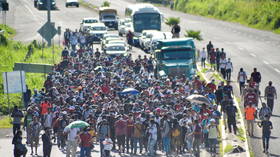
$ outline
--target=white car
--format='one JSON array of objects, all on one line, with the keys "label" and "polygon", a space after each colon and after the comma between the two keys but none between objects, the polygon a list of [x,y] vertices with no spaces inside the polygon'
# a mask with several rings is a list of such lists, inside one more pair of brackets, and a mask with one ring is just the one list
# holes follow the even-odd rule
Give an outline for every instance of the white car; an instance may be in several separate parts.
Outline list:
[{"label": "white car", "polygon": [[104,46],[109,40],[116,39],[120,39],[119,35],[117,34],[105,34],[102,40],[101,45],[102,50]]},{"label": "white car", "polygon": [[107,42],[104,46],[103,49],[106,49],[108,45],[115,44],[124,45],[126,48],[126,41],[125,41],[121,39],[112,39],[108,41]]},{"label": "white car", "polygon": [[144,51],[147,51],[148,46],[151,40],[152,37],[153,39],[153,37],[158,35],[159,33],[159,31],[154,31],[147,33],[146,38],[143,38],[145,39],[141,42],[143,42],[142,45],[144,47],[142,47]]},{"label": "white car", "polygon": [[80,30],[84,32],[87,31],[88,27],[89,28],[94,24],[99,22],[97,18],[89,17],[87,18],[83,18],[80,24]]},{"label": "white car", "polygon": [[147,36],[153,32],[159,32],[156,30],[143,30],[141,36],[139,38],[139,42],[140,48],[144,49],[142,48],[144,48],[144,40],[146,40]]},{"label": "white car", "polygon": [[79,1],[77,0],[66,0],[66,4],[65,5],[66,7],[70,6],[74,6],[79,7]]},{"label": "white car", "polygon": [[145,50],[150,53],[154,51],[157,45],[157,42],[160,40],[172,39],[172,35],[173,36],[171,32],[160,32],[153,34],[153,36],[154,37],[150,38],[150,41],[145,43],[148,45],[146,45]]},{"label": "white car", "polygon": [[127,47],[121,44],[108,44],[105,50],[105,53],[111,56],[123,56],[121,55],[126,56],[128,54],[128,50]]},{"label": "white car", "polygon": [[92,37],[93,42],[96,41],[101,42],[101,41],[103,38],[106,33],[107,35],[107,27],[103,24],[105,23],[94,23],[96,24],[92,24],[90,28],[89,27],[88,32]]},{"label": "white car", "polygon": [[134,30],[132,26],[132,24],[130,21],[129,23],[125,23],[124,34],[125,36],[129,31],[134,32]]}]

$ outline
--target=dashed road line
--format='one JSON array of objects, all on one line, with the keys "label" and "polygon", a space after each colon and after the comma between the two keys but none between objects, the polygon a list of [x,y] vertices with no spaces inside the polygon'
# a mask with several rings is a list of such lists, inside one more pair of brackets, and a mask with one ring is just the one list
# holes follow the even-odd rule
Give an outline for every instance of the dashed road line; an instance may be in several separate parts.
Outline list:
[{"label": "dashed road line", "polygon": [[256,57],[256,55],[254,53],[250,53],[251,56]]},{"label": "dashed road line", "polygon": [[264,60],[263,63],[267,65],[270,64],[268,62]]},{"label": "dashed road line", "polygon": [[274,68],[275,71],[279,73],[280,73],[280,70],[276,68]]}]

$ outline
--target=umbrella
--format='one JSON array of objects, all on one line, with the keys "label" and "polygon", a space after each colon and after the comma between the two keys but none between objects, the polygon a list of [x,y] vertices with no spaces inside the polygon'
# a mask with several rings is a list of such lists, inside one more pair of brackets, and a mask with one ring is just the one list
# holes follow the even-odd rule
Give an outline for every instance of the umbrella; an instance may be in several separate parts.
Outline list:
[{"label": "umbrella", "polygon": [[211,104],[210,100],[206,97],[202,95],[197,94],[193,94],[187,97],[187,99],[188,101],[196,103],[203,104],[203,103],[209,105]]},{"label": "umbrella", "polygon": [[79,121],[75,121],[71,123],[66,127],[68,128],[84,128],[89,126],[89,124],[88,123],[84,121],[78,120]]},{"label": "umbrella", "polygon": [[124,89],[121,93],[122,94],[128,94],[135,95],[139,94],[139,91],[133,88],[128,88]]}]

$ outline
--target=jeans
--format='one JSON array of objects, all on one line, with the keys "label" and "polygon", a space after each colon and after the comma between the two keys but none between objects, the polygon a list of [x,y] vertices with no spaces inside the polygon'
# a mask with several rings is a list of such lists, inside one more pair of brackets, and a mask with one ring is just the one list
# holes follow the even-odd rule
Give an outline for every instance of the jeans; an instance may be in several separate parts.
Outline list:
[{"label": "jeans", "polygon": [[137,152],[137,143],[139,143],[140,149],[140,153],[142,153],[142,149],[144,149],[142,147],[141,140],[140,136],[139,138],[134,137],[136,138],[133,138],[133,146],[134,154],[138,153]]},{"label": "jeans", "polygon": [[103,141],[106,139],[101,139],[99,140],[100,144],[100,153],[101,157],[103,157],[105,155],[104,152],[104,148]]},{"label": "jeans", "polygon": [[226,69],[226,79],[230,81],[231,79],[231,69]]},{"label": "jeans", "polygon": [[130,146],[131,148],[131,152],[133,152],[133,138],[131,137],[126,137],[126,149],[128,153],[129,151]]},{"label": "jeans", "polygon": [[209,146],[211,154],[212,153],[216,153],[216,147],[217,139],[213,139],[215,138],[211,139],[208,139]]},{"label": "jeans", "polygon": [[91,152],[91,148],[89,147],[81,147],[80,153],[80,157],[90,157]]},{"label": "jeans", "polygon": [[22,125],[18,124],[13,124],[13,134],[14,136],[19,129],[20,131],[20,126]]},{"label": "jeans", "polygon": [[166,136],[168,137],[163,137],[162,142],[163,140],[163,150],[167,153],[171,152],[170,151],[170,141],[171,143],[170,137]]},{"label": "jeans", "polygon": [[194,138],[193,145],[193,150],[195,154],[199,155],[200,153],[200,147],[201,139],[199,138]]},{"label": "jeans", "polygon": [[68,139],[67,144],[67,152],[66,157],[70,157],[70,154],[72,157],[76,157],[76,153],[78,144],[77,143],[76,141],[69,141]]},{"label": "jeans", "polygon": [[268,136],[264,136],[262,137],[263,147],[264,150],[267,151],[269,147],[269,143],[270,135],[266,135]]},{"label": "jeans", "polygon": [[157,140],[155,139],[150,138],[148,141],[148,147],[149,155],[153,155],[151,156],[155,155],[156,151],[155,152],[155,147]]}]

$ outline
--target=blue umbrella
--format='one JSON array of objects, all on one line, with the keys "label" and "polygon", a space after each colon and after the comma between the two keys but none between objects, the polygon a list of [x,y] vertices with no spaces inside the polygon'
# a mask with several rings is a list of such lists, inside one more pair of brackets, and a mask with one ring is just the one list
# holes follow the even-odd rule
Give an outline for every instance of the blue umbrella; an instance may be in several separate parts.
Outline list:
[{"label": "blue umbrella", "polygon": [[136,95],[140,93],[139,91],[133,88],[127,88],[123,90],[120,94],[126,95],[127,94]]}]

